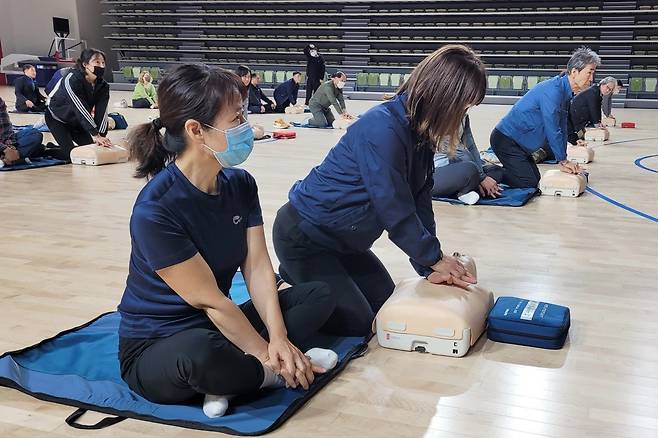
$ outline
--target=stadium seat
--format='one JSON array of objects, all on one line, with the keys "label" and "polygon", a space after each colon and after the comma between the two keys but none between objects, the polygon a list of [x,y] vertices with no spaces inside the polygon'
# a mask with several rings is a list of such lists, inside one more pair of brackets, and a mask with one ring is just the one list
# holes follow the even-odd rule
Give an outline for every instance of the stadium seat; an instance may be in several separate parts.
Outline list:
[{"label": "stadium seat", "polygon": [[141,71],[141,67],[135,66],[133,66],[132,69],[133,78],[138,79],[139,75]]},{"label": "stadium seat", "polygon": [[273,78],[274,72],[270,70],[267,70],[263,72],[263,76],[264,82],[269,83],[273,83]]},{"label": "stadium seat", "polygon": [[525,77],[523,76],[513,76],[512,79],[512,88],[515,90],[523,90],[523,84]]},{"label": "stadium seat", "polygon": [[498,85],[498,89],[507,90],[512,89],[512,77],[510,76],[501,76]]},{"label": "stadium seat", "polygon": [[494,89],[498,88],[499,76],[497,75],[489,75],[488,78],[488,88],[493,90]]},{"label": "stadium seat", "polygon": [[152,78],[153,82],[155,82],[159,79],[160,75],[160,68],[158,67],[151,67],[149,70],[149,72]]},{"label": "stadium seat", "polygon": [[638,93],[644,91],[644,78],[640,78],[636,77],[637,78],[631,78],[630,81],[630,91],[634,93]]},{"label": "stadium seat", "polygon": [[537,76],[528,76],[527,79],[527,89],[529,90],[533,88],[539,81],[539,77]]},{"label": "stadium seat", "polygon": [[361,73],[357,73],[357,87],[362,88],[363,86],[363,88],[367,87],[368,83],[368,73],[362,72]]},{"label": "stadium seat", "polygon": [[285,82],[285,78],[286,72],[284,71],[277,71],[276,74],[276,83],[280,84],[281,83]]},{"label": "stadium seat", "polygon": [[391,86],[395,87],[399,87],[400,86],[401,78],[401,74],[395,73],[393,74],[391,74]]},{"label": "stadium seat", "polygon": [[646,91],[652,93],[656,92],[657,85],[658,81],[658,78],[653,77],[655,78],[645,78],[645,83]]},{"label": "stadium seat", "polygon": [[410,75],[412,74],[408,73],[404,75],[404,82],[408,81],[408,79],[412,76]]},{"label": "stadium seat", "polygon": [[122,73],[124,78],[128,80],[130,80],[134,78],[133,74],[132,73],[132,68],[129,66],[124,66],[122,69]]},{"label": "stadium seat", "polygon": [[380,73],[379,78],[379,85],[383,87],[388,87],[390,84],[390,74],[388,73]]},{"label": "stadium seat", "polygon": [[368,86],[379,86],[379,74],[377,73],[369,73],[368,76]]}]

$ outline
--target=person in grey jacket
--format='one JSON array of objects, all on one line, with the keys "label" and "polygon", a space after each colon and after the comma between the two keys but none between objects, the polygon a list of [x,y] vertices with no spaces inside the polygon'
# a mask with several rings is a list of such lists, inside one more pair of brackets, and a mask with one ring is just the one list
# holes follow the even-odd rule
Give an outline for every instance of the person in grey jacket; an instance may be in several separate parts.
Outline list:
[{"label": "person in grey jacket", "polygon": [[459,199],[468,204],[473,204],[478,201],[480,197],[490,197],[494,198],[500,196],[500,189],[499,185],[503,176],[503,168],[497,165],[485,164],[481,159],[471,131],[469,118],[467,115],[463,121],[460,136],[454,156],[450,157],[444,151],[448,150],[448,144],[451,140],[446,138],[438,147],[434,157],[435,170],[432,196],[437,197]]}]

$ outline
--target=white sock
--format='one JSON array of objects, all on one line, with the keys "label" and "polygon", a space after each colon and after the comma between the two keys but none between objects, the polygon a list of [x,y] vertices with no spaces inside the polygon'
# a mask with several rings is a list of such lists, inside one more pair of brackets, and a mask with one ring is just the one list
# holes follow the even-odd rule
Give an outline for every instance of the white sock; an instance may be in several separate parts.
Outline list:
[{"label": "white sock", "polygon": [[323,368],[328,371],[332,369],[337,365],[338,359],[338,355],[334,351],[327,349],[317,348],[313,348],[308,350],[305,354],[310,360],[313,365]]},{"label": "white sock", "polygon": [[232,396],[219,396],[207,394],[204,399],[203,408],[204,414],[210,418],[214,418],[223,416],[228,408],[229,404],[229,401]]},{"label": "white sock", "polygon": [[468,205],[473,205],[477,203],[480,198],[479,194],[474,191],[472,191],[459,196],[458,195],[458,199]]}]

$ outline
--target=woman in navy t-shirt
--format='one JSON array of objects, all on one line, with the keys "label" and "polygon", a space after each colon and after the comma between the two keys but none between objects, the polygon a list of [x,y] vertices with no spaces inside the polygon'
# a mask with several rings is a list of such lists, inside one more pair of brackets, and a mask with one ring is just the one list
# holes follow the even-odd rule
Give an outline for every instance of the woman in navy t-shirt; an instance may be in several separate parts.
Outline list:
[{"label": "woman in navy t-shirt", "polygon": [[[323,372],[299,350],[309,348],[308,341],[327,320],[336,304],[325,283],[305,283],[277,292],[276,280],[266,246],[256,183],[246,171],[231,167],[244,162],[253,147],[253,132],[240,113],[245,90],[234,72],[194,65],[182,65],[171,71],[158,88],[160,118],[136,128],[129,137],[131,157],[138,162],[136,176],[151,178],[136,200],[130,223],[132,248],[126,288],[119,307],[121,315],[119,356],[122,376],[132,389],[149,400],[160,403],[181,403],[200,394],[215,396],[239,395],[284,382],[291,387],[301,386],[306,389],[313,380],[313,371]],[[252,300],[238,307],[227,296],[238,267],[242,271]],[[216,397],[224,406],[206,414],[222,415],[227,405],[227,398]]]}]

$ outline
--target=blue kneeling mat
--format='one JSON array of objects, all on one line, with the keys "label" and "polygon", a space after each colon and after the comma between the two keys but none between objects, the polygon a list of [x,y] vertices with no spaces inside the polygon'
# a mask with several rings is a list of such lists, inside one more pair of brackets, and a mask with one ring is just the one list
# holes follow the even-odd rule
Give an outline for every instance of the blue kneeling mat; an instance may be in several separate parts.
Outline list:
[{"label": "blue kneeling mat", "polygon": [[548,349],[561,349],[565,342],[570,325],[570,308],[553,304],[512,297],[499,297],[489,313],[487,335],[489,339],[499,342],[516,344]]},{"label": "blue kneeling mat", "polygon": [[[367,337],[318,337],[316,346],[333,349],[339,356],[339,363],[334,369],[323,375],[318,375],[309,390],[280,388],[264,390],[249,396],[239,397],[231,400],[226,416],[209,419],[202,411],[202,397],[197,401],[184,405],[165,405],[153,403],[131,391],[120,375],[118,356],[118,329],[120,318],[118,311],[104,314],[81,326],[68,330],[28,348],[3,354],[0,358],[0,385],[14,388],[42,400],[73,406],[79,408],[65,421],[75,428],[98,429],[112,425],[126,418],[131,418],[195,429],[214,431],[238,435],[260,435],[276,429],[299,409],[314,395],[342,371],[350,360],[363,354],[367,346]],[[250,299],[242,276],[238,271],[230,291],[233,302],[240,304]],[[76,421],[87,409],[117,416],[105,418],[95,425],[80,425]]]},{"label": "blue kneeling mat", "polygon": [[323,129],[335,129],[331,126],[323,127],[310,126],[307,119],[303,122],[295,122],[291,121],[290,124],[295,127],[300,128]]},{"label": "blue kneeling mat", "polygon": [[30,163],[24,163],[1,167],[0,171],[12,171],[30,169],[60,165],[67,164],[67,162],[62,160],[46,157],[41,158],[32,158]]},{"label": "blue kneeling mat", "polygon": [[[504,206],[519,207],[524,205],[528,202],[535,196],[539,194],[539,190],[535,188],[511,188],[503,186],[501,196],[497,198],[482,198],[474,205]],[[457,199],[450,198],[434,197],[433,200],[438,201],[461,205],[466,205],[465,203]]]}]

